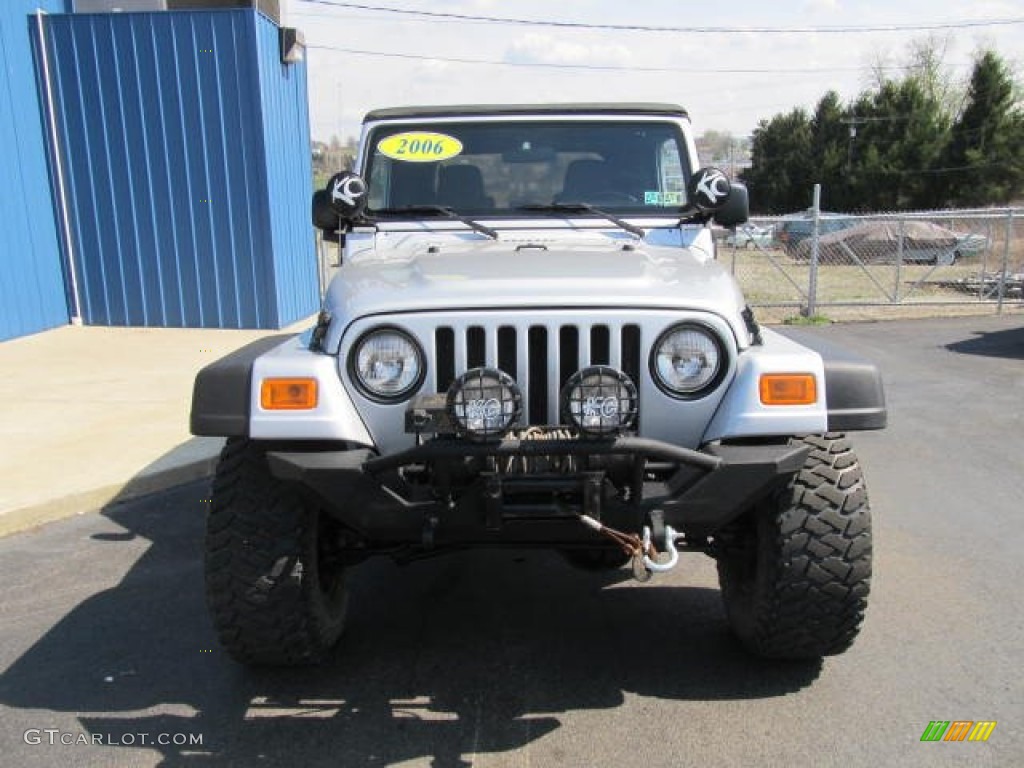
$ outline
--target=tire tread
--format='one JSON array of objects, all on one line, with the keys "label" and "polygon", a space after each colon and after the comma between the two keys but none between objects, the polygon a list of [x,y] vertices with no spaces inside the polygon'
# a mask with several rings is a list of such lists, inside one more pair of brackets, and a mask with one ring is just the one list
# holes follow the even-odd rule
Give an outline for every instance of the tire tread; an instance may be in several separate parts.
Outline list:
[{"label": "tire tread", "polygon": [[806,659],[842,653],[852,645],[862,624],[870,588],[872,549],[868,499],[859,463],[844,435],[828,434],[802,438],[812,448],[804,468],[771,500],[770,509],[757,511],[771,515],[758,546],[764,547],[749,604],[745,608],[734,592],[739,588],[729,564],[720,562],[719,570],[727,612],[742,642],[757,655],[773,658]]},{"label": "tire tread", "polygon": [[206,594],[209,611],[221,644],[237,662],[254,665],[296,665],[317,662],[334,644],[340,634],[344,610],[344,595],[339,605],[325,611],[318,596],[320,585],[310,562],[314,557],[316,516],[296,490],[270,476],[262,448],[252,441],[230,438],[222,451],[213,483],[212,508],[208,518],[205,551]]}]

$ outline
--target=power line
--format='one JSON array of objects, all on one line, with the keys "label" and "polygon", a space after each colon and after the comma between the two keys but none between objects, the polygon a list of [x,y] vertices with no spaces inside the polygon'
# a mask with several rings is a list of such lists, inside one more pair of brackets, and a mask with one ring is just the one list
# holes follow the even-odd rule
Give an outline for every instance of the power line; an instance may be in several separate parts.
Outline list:
[{"label": "power line", "polygon": [[401,15],[425,19],[441,19],[453,21],[467,21],[514,25],[579,29],[672,33],[722,34],[743,33],[776,34],[826,33],[860,33],[933,31],[1014,25],[1024,23],[1024,17],[985,19],[966,21],[905,24],[788,27],[698,26],[686,27],[647,25],[598,24],[592,23],[499,17],[407,9],[335,0],[298,0],[304,3]]},{"label": "power line", "polygon": [[850,117],[844,118],[838,122],[847,125],[857,126],[870,123],[900,121],[910,119],[915,115],[907,114],[902,115],[874,116],[860,116],[854,115]]},{"label": "power line", "polygon": [[870,175],[894,175],[903,176],[926,175],[937,175],[995,168],[1006,168],[1006,162],[986,162],[967,165],[933,168],[907,169],[873,169],[857,168],[853,169],[853,174]]},{"label": "power line", "polygon": [[[660,67],[625,65],[608,65],[509,61],[501,60],[452,57],[385,51],[376,51],[319,44],[307,43],[306,49],[325,50],[354,55],[370,56],[422,61],[435,61],[458,64],[578,70],[662,73],[713,74],[816,74],[824,72],[860,72],[874,69],[874,67],[825,67],[803,68],[719,68],[697,67]],[[894,66],[895,69],[906,69],[906,66]]]},{"label": "power line", "polygon": [[[387,18],[380,15],[346,13],[342,16],[336,11],[330,11],[326,10],[293,10],[289,12],[289,18],[296,17],[330,19],[338,21],[343,20],[346,24],[353,21],[381,23]],[[453,19],[415,18],[409,21],[437,24],[453,24]],[[487,26],[491,23],[484,21],[473,21],[467,20],[459,23],[463,25]],[[297,0],[302,3],[307,0]]]}]

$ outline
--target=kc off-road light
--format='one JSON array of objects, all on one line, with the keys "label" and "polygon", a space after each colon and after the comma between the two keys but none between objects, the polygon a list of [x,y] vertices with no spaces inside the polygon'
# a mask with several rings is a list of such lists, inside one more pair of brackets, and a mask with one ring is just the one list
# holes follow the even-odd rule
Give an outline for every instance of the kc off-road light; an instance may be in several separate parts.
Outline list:
[{"label": "kc off-road light", "polygon": [[424,378],[425,370],[423,354],[417,342],[408,334],[396,328],[380,327],[366,333],[355,343],[349,358],[350,375],[363,393],[372,399],[383,402],[394,402],[404,400],[418,389]]},{"label": "kc off-road light", "polygon": [[485,368],[474,368],[461,375],[451,384],[447,396],[447,407],[452,421],[461,433],[477,439],[489,439],[500,438],[515,424],[520,414],[522,401],[521,392],[512,378],[501,370]]},{"label": "kc off-road light", "polygon": [[717,335],[704,326],[692,323],[686,323],[671,327],[661,335],[652,349],[650,366],[654,379],[661,389],[672,396],[684,399],[692,399],[705,395],[717,385],[725,371],[725,351]]},{"label": "kc off-road light", "polygon": [[585,434],[593,436],[615,435],[628,428],[634,423],[637,412],[637,390],[635,384],[623,373],[607,366],[595,366],[583,369],[570,377],[563,389],[561,397],[563,417]]}]

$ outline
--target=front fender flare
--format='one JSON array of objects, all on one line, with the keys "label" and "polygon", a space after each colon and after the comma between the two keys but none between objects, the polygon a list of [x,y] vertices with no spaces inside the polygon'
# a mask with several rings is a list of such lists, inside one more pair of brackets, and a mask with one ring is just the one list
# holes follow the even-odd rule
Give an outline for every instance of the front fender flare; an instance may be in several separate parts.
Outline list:
[{"label": "front fender flare", "polygon": [[190,429],[193,435],[202,436],[246,437],[249,433],[250,399],[252,364],[256,358],[290,338],[286,335],[275,335],[256,340],[201,369],[194,382],[190,418]]},{"label": "front fender flare", "polygon": [[[196,435],[249,437],[253,439],[342,441],[374,448],[373,441],[338,375],[336,357],[307,349],[300,336],[275,336],[257,341],[202,369],[197,376],[192,399],[191,430]],[[317,380],[318,400],[315,408],[307,410],[264,410],[260,403],[260,390],[263,379],[276,378],[312,377]]]},{"label": "front fender flare", "polygon": [[[755,436],[779,436],[884,429],[887,422],[887,412],[881,375],[875,365],[844,349],[812,334],[786,329],[784,333],[763,329],[764,344],[744,350],[738,362],[737,373],[704,436],[704,441]],[[816,377],[819,396],[815,404],[808,406],[766,406],[760,403],[758,381],[762,373],[813,373]]]}]

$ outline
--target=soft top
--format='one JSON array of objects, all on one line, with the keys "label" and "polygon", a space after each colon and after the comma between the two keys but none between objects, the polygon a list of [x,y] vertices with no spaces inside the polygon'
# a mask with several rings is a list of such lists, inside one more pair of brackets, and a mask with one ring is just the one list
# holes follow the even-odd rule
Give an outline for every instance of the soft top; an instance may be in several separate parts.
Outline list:
[{"label": "soft top", "polygon": [[549,104],[485,104],[399,107],[374,110],[365,115],[363,122],[417,118],[510,115],[564,114],[569,115],[604,114],[639,115],[663,115],[677,117],[688,117],[686,110],[678,105],[658,103],[553,103]]}]

